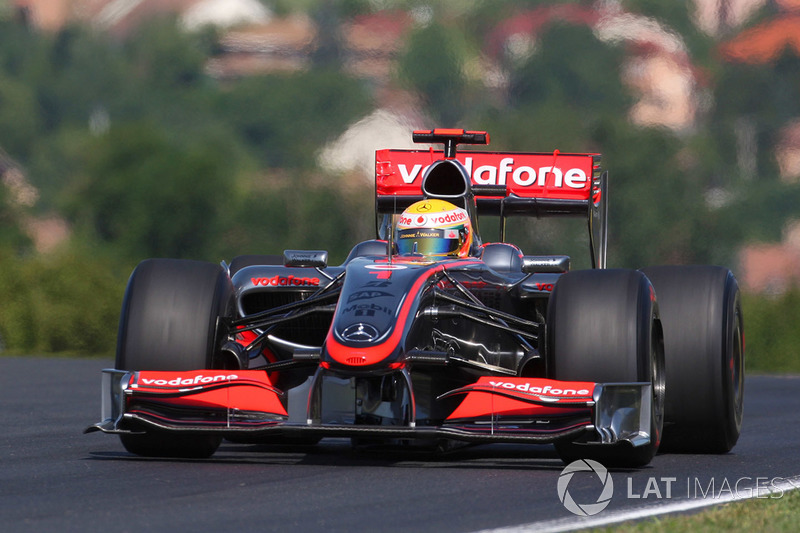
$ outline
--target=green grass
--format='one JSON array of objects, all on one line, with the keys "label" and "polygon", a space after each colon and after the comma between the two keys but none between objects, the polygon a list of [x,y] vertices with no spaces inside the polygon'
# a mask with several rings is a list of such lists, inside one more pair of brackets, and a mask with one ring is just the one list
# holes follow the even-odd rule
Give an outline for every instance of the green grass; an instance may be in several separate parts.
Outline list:
[{"label": "green grass", "polygon": [[595,532],[608,531],[630,533],[649,533],[653,532],[674,533],[690,532],[694,533],[739,532],[747,532],[794,533],[800,526],[800,489],[783,493],[781,498],[759,498],[719,505],[698,513],[674,516],[673,515],[658,517],[633,523],[625,523],[604,528],[590,530]]},{"label": "green grass", "polygon": [[787,293],[773,297],[760,295],[744,294],[742,299],[743,309],[746,352],[746,373],[800,373],[800,330],[797,326],[800,315],[800,288],[795,288]]}]

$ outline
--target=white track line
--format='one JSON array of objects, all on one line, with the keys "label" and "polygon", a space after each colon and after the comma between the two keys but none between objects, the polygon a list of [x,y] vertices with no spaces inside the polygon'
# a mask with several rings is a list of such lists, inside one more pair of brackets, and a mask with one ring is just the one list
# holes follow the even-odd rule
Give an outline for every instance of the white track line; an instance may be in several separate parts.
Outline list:
[{"label": "white track line", "polygon": [[732,502],[758,498],[767,499],[776,494],[782,495],[787,492],[800,488],[800,475],[788,478],[776,477],[768,487],[749,487],[712,498],[686,499],[672,502],[616,511],[602,512],[598,516],[588,517],[574,517],[537,522],[481,531],[475,533],[554,533],[570,531],[581,529],[602,527],[632,520],[637,520],[672,513],[679,513]]}]

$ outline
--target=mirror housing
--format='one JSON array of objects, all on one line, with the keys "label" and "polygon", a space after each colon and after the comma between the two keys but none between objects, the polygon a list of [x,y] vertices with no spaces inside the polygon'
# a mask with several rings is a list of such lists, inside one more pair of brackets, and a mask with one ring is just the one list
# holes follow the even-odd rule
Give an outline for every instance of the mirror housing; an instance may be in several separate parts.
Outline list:
[{"label": "mirror housing", "polygon": [[540,273],[565,273],[569,271],[570,267],[570,257],[562,255],[534,256],[525,255],[522,259],[522,271],[527,274]]},{"label": "mirror housing", "polygon": [[320,250],[284,250],[284,266],[289,267],[310,267],[323,268],[327,267],[328,261],[328,252]]}]

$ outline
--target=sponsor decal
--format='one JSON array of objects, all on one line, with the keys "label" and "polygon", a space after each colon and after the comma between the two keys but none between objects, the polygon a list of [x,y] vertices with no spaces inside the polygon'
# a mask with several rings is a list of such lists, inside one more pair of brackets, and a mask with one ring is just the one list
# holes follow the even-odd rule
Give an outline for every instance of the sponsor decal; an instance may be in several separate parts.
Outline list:
[{"label": "sponsor decal", "polygon": [[356,304],[342,309],[342,313],[355,313],[356,316],[374,316],[376,312],[384,313],[390,315],[392,314],[392,309],[388,307],[371,304],[364,303],[360,304]]},{"label": "sponsor decal", "polygon": [[[464,161],[465,166],[474,183],[481,185],[501,185],[513,184],[523,187],[532,186],[577,189],[584,189],[587,185],[589,179],[584,169],[576,168],[564,169],[551,166],[543,166],[536,168],[527,165],[515,166],[515,160],[512,156],[503,158],[498,165],[483,165],[473,169],[473,157],[466,157]],[[404,183],[410,185],[423,175],[427,168],[420,164],[416,164],[409,170],[406,164],[399,163],[397,167]]]},{"label": "sponsor decal", "polygon": [[290,275],[287,277],[277,275],[270,278],[251,278],[251,281],[254,286],[319,286],[320,279],[315,277],[297,277]]},{"label": "sponsor decal", "polygon": [[359,323],[347,327],[342,331],[341,336],[346,340],[353,342],[371,342],[379,337],[379,332],[375,327],[369,324]]},{"label": "sponsor decal", "polygon": [[364,267],[369,270],[400,270],[408,268],[404,265],[394,264],[385,264],[381,265],[375,264],[369,264]]},{"label": "sponsor decal", "polygon": [[422,169],[423,165],[419,164],[415,164],[409,173],[406,164],[399,164],[398,168],[401,174],[401,177],[405,184],[409,184],[413,183],[420,174],[420,170]]},{"label": "sponsor decal", "polygon": [[141,378],[141,385],[150,386],[183,386],[207,384],[209,383],[229,381],[239,379],[239,376],[235,374],[225,375],[205,376],[201,374],[192,377],[178,377],[171,379],[155,379]]},{"label": "sponsor decal", "polygon": [[404,215],[399,216],[398,227],[418,227],[439,226],[457,224],[465,221],[468,217],[466,213],[463,209],[456,209],[450,211],[426,215],[414,215],[410,216]]},{"label": "sponsor decal", "polygon": [[[492,284],[485,281],[473,281],[465,280],[459,282],[464,286],[470,288],[483,288],[493,286]],[[438,286],[442,288],[452,288],[454,285],[447,280],[443,280],[439,282]]]},{"label": "sponsor decal", "polygon": [[428,217],[429,224],[436,225],[452,224],[462,222],[467,219],[467,215],[464,210],[458,209],[450,212],[438,214],[430,215]]},{"label": "sponsor decal", "polygon": [[392,284],[391,283],[390,281],[379,281],[375,280],[377,281],[370,281],[364,284],[364,287],[379,288],[383,288],[387,287]]},{"label": "sponsor decal", "polygon": [[522,383],[516,383],[500,381],[489,381],[489,384],[494,387],[546,395],[561,396],[588,396],[591,392],[587,389],[568,389],[554,388],[550,385],[546,385],[542,387],[534,385],[528,382]]},{"label": "sponsor decal", "polygon": [[552,292],[554,288],[554,284],[548,283],[536,283],[535,286],[537,290],[544,291]]},{"label": "sponsor decal", "polygon": [[422,229],[418,230],[406,230],[397,237],[400,239],[409,239],[432,238],[440,238],[442,235],[440,230],[431,230]]},{"label": "sponsor decal", "polygon": [[291,260],[301,262],[316,261],[320,260],[320,255],[322,254],[314,253],[293,251],[291,254]]},{"label": "sponsor decal", "polygon": [[349,296],[347,302],[350,303],[354,301],[366,299],[370,299],[383,297],[392,296],[392,294],[387,292],[374,290],[364,290],[355,292]]}]

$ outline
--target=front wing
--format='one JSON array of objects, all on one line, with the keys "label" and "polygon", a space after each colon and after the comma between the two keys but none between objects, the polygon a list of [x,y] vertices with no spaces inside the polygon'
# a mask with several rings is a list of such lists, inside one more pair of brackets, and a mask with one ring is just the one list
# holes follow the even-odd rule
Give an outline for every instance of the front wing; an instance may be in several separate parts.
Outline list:
[{"label": "front wing", "polygon": [[[353,399],[344,379],[335,380],[342,386],[326,386],[324,396],[318,392],[326,377],[322,368],[302,386],[285,393],[272,385],[265,370],[165,372],[131,372],[108,369],[103,371],[101,422],[88,427],[86,432],[135,433],[151,430],[197,433],[244,434],[256,437],[272,435],[327,437],[363,437],[379,439],[445,439],[477,443],[488,442],[547,443],[565,439],[595,444],[627,442],[635,447],[650,443],[651,383],[610,383],[566,382],[536,378],[502,377],[481,377],[473,384],[450,391],[439,398],[462,396],[462,400],[447,418],[439,423],[418,423],[412,400],[410,416],[403,425],[367,425],[354,423],[348,414]],[[321,408],[322,397],[334,407]]]}]

